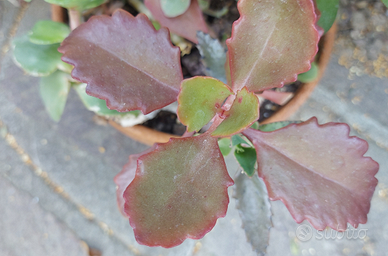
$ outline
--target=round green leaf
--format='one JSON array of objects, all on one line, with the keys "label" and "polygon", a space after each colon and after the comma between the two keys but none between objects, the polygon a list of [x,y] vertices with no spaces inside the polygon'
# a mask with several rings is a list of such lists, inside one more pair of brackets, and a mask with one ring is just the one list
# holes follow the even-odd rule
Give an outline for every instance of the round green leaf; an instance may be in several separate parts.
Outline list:
[{"label": "round green leaf", "polygon": [[298,81],[305,83],[311,82],[315,80],[317,78],[319,71],[319,69],[316,63],[314,61],[311,65],[311,69],[308,71],[304,73],[298,75]]},{"label": "round green leaf", "polygon": [[336,18],[339,6],[339,0],[316,0],[317,7],[318,9],[321,13],[321,15],[318,22],[318,26],[319,26],[324,29],[325,33],[326,32],[330,29],[334,22]]},{"label": "round green leaf", "polygon": [[259,111],[258,110],[259,106],[259,102],[257,97],[254,93],[250,92],[245,87],[240,91],[238,92],[235,100],[231,108],[228,113],[225,113],[227,116],[224,121],[220,124],[212,134],[212,136],[216,136],[223,137],[232,135],[237,133],[249,126],[258,119],[259,115]]},{"label": "round green leaf", "polygon": [[187,126],[187,132],[197,131],[207,124],[221,108],[224,100],[232,93],[228,86],[216,79],[209,77],[195,77],[193,78],[184,80],[181,85],[181,91],[178,97],[178,111],[177,111],[179,119],[183,124]]},{"label": "round green leaf", "polygon": [[[105,100],[100,99],[92,96],[90,96],[85,92],[86,86],[86,84],[81,84],[74,86],[74,87],[81,100],[87,109],[94,112],[99,115],[106,116],[113,116],[118,115],[122,116],[129,113],[129,112],[119,112],[115,110],[111,110],[107,108]],[[131,111],[131,113],[132,113],[137,116],[140,112],[141,111]]]},{"label": "round green leaf", "polygon": [[56,22],[48,20],[41,20],[36,23],[33,28],[30,32],[29,35],[29,39],[32,43],[45,45],[50,44],[60,43],[68,36],[70,32],[70,28],[65,24],[64,23]]},{"label": "round green leaf", "polygon": [[44,45],[40,45],[34,44],[30,42],[28,36],[24,36],[14,40],[13,43],[14,50],[13,51],[15,63],[20,66],[24,71],[31,75],[36,76],[47,76],[54,72],[62,62],[61,59],[61,54],[57,50],[59,44]]},{"label": "round green leaf", "polygon": [[67,9],[74,8],[81,10],[84,10],[93,8],[98,6],[105,2],[107,0],[44,0],[49,3],[54,4],[67,8]]},{"label": "round green leaf", "polygon": [[42,77],[40,81],[40,94],[46,109],[48,113],[53,120],[57,122],[59,121],[64,110],[70,86],[70,83],[68,79],[68,74],[60,71],[57,71],[46,77]]},{"label": "round green leaf", "polygon": [[161,0],[161,7],[163,12],[166,17],[172,18],[181,15],[187,11],[190,5],[191,0]]}]

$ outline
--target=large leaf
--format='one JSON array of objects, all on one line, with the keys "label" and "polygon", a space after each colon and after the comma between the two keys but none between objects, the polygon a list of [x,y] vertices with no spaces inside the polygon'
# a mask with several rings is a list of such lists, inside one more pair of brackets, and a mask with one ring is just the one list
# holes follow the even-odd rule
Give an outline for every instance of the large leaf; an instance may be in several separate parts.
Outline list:
[{"label": "large leaf", "polygon": [[233,89],[238,90],[246,86],[251,91],[261,91],[265,89],[282,86],[286,83],[295,81],[298,74],[306,71],[310,69],[310,64],[318,49],[317,45],[319,39],[319,35],[315,26],[316,20],[316,15],[314,11],[314,5],[312,0],[264,0],[260,1],[254,0],[241,0],[237,3],[241,18],[233,24],[232,33],[232,37],[227,41]]},{"label": "large leaf", "polygon": [[265,255],[267,246],[269,245],[270,228],[273,226],[271,218],[272,214],[266,190],[262,181],[255,175],[250,178],[241,172],[235,181],[235,192],[234,196],[237,202],[237,207],[243,223],[243,228],[245,232],[248,242],[252,245],[252,249],[259,255]]},{"label": "large leaf", "polygon": [[388,0],[382,0],[382,1],[385,5],[388,9]]},{"label": "large leaf", "polygon": [[198,131],[212,119],[218,111],[221,111],[222,104],[227,97],[232,94],[230,88],[219,80],[209,77],[196,77],[184,80],[181,85],[182,89],[178,97],[178,111],[177,111],[179,119],[183,124],[187,126],[187,132]]},{"label": "large leaf", "polygon": [[48,20],[40,20],[35,24],[33,28],[29,33],[29,39],[32,43],[37,44],[41,44],[45,45],[50,44],[60,43],[68,36],[70,32],[70,28],[66,24],[58,22],[56,22]]},{"label": "large leaf", "polygon": [[73,8],[77,9],[82,10],[90,9],[98,6],[105,2],[107,0],[44,0],[47,2],[52,4],[59,5],[68,9]]},{"label": "large leaf", "polygon": [[226,116],[225,120],[220,124],[212,134],[212,136],[219,136],[223,137],[232,135],[237,133],[249,126],[259,118],[259,102],[257,96],[253,93],[250,92],[245,88],[238,92],[235,100],[230,110],[226,113],[221,114]]},{"label": "large leaf", "polygon": [[145,4],[157,21],[163,26],[167,27],[171,32],[179,35],[195,43],[199,43],[198,42],[196,37],[197,31],[202,31],[206,33],[209,31],[208,30],[202,14],[202,12],[198,4],[197,0],[192,0],[189,9],[183,14],[174,18],[169,18],[165,16],[163,12],[161,7],[160,0],[144,0]]},{"label": "large leaf", "polygon": [[190,5],[191,1],[192,0],[160,0],[161,6],[161,8],[165,16],[171,18],[181,15],[187,11]]},{"label": "large leaf", "polygon": [[181,244],[187,238],[200,239],[215,226],[217,218],[225,216],[229,200],[227,190],[233,183],[227,172],[225,164],[217,143],[217,139],[206,135],[195,137],[172,139],[167,144],[158,144],[155,150],[138,158],[138,165],[135,177],[124,193],[125,202],[124,211],[129,217],[130,223],[134,230],[136,239],[141,245],[171,247]]},{"label": "large leaf", "polygon": [[316,0],[317,7],[321,14],[320,17],[318,21],[318,25],[326,32],[330,29],[334,22],[336,18],[339,6],[339,0]]},{"label": "large leaf", "polygon": [[282,129],[271,132],[262,132],[250,129],[243,132],[255,145],[257,153],[259,176],[263,178],[266,184],[270,200],[282,200],[295,220],[299,223],[306,219],[317,229],[322,230],[328,226],[336,230],[346,230],[348,222],[355,227],[360,223],[366,223],[370,205],[370,201],[378,181],[374,176],[378,170],[379,165],[369,157],[363,157],[368,148],[367,142],[356,137],[349,137],[349,125],[337,123],[330,123],[323,125],[319,125],[315,117],[303,123],[290,125]]},{"label": "large leaf", "polygon": [[13,51],[14,59],[17,65],[21,67],[24,71],[31,75],[36,76],[47,76],[54,72],[61,64],[61,54],[57,51],[59,44],[43,45],[39,45],[31,43],[27,35],[17,38],[13,40]]},{"label": "large leaf", "polygon": [[69,74],[59,71],[57,71],[46,77],[42,77],[40,81],[40,94],[43,101],[46,109],[50,116],[53,120],[58,122],[60,119],[64,110],[66,102],[70,87]]},{"label": "large leaf", "polygon": [[154,150],[156,146],[154,145],[142,153],[130,155],[129,160],[125,166],[123,167],[122,171],[115,176],[114,181],[117,186],[116,190],[116,194],[118,206],[120,211],[124,216],[128,217],[126,213],[124,211],[124,202],[125,204],[124,196],[124,192],[128,186],[132,181],[135,177],[137,166],[137,161],[139,157],[150,152]]},{"label": "large leaf", "polygon": [[165,106],[175,101],[179,92],[180,84],[183,78],[180,63],[180,52],[178,47],[172,46],[167,29],[155,30],[152,24],[145,15],[139,14],[136,18],[122,10],[117,10],[112,17],[104,16],[95,16],[74,30],[64,41],[58,50],[64,54],[62,60],[75,66],[72,75],[75,79],[88,84],[86,91],[89,95],[106,100],[109,108],[122,112],[134,110],[140,110],[145,114]]},{"label": "large leaf", "polygon": [[197,48],[199,49],[203,62],[206,67],[205,73],[209,76],[213,77],[221,81],[226,84],[227,83],[225,67],[226,59],[226,51],[218,39],[214,39],[209,36],[211,35],[206,34],[201,31],[197,32],[198,43]]}]

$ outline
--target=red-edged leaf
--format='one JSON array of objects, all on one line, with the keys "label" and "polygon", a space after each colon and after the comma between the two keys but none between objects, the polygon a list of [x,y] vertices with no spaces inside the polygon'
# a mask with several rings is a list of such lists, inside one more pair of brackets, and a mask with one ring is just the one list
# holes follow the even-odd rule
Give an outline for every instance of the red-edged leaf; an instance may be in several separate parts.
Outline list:
[{"label": "red-edged leaf", "polygon": [[180,63],[180,51],[178,47],[173,47],[170,41],[168,30],[163,28],[156,31],[146,16],[140,13],[136,18],[123,10],[117,10],[112,17],[104,16],[94,16],[76,29],[64,41],[58,50],[64,54],[62,60],[75,66],[72,73],[73,78],[88,84],[86,91],[89,95],[106,100],[109,108],[122,112],[134,110],[140,110],[146,114],[152,111],[163,107],[175,101],[179,92],[180,84],[183,78]]},{"label": "red-edged leaf", "polygon": [[115,176],[114,181],[117,186],[116,190],[116,194],[118,206],[120,211],[124,216],[128,217],[126,213],[124,211],[124,203],[125,203],[124,199],[123,194],[125,190],[135,177],[137,165],[137,159],[141,156],[150,152],[155,149],[155,145],[142,153],[130,155],[128,163],[123,167],[122,171]]},{"label": "red-edged leaf", "polygon": [[222,82],[212,77],[193,77],[195,78],[185,79],[181,85],[181,90],[178,99],[178,104],[179,102],[177,113],[180,121],[187,126],[187,132],[198,131],[212,119],[217,112],[221,111],[222,105],[226,98],[232,94],[230,88]]},{"label": "red-edged leaf", "polygon": [[281,92],[269,90],[267,90],[262,93],[258,95],[258,96],[271,101],[279,105],[283,105],[289,101],[292,98],[293,94],[294,93],[288,92]]},{"label": "red-edged leaf", "polygon": [[197,31],[201,31],[205,33],[209,33],[197,0],[192,0],[189,9],[183,14],[174,18],[169,18],[165,16],[163,12],[161,7],[160,0],[145,0],[145,4],[155,18],[161,25],[166,27],[170,29],[170,31],[183,37],[197,44],[198,42],[196,35]]},{"label": "red-edged leaf", "polygon": [[296,81],[298,73],[302,73],[310,69],[311,62],[317,51],[317,47],[319,35],[315,26],[316,22],[313,0],[264,0],[260,1],[254,0],[241,0],[237,3],[241,18],[233,24],[232,32],[232,36],[227,42],[229,53],[232,83],[235,91],[247,86],[250,91],[261,91],[265,89],[282,86],[286,83]]},{"label": "red-edged leaf", "polygon": [[171,247],[181,244],[187,238],[200,239],[215,226],[217,218],[225,216],[229,200],[227,190],[233,183],[227,172],[225,164],[217,143],[217,139],[206,135],[195,137],[172,139],[167,144],[157,144],[156,149],[152,152],[139,157],[136,176],[124,193],[125,203],[124,210],[129,217],[130,223],[134,230],[136,239],[141,245]]},{"label": "red-edged leaf", "polygon": [[259,101],[257,97],[254,93],[250,92],[245,87],[240,91],[238,92],[234,101],[229,111],[220,114],[226,116],[225,120],[221,123],[211,135],[213,136],[222,137],[229,136],[238,133],[242,130],[251,125],[259,118]]},{"label": "red-edged leaf", "polygon": [[349,126],[341,123],[330,123],[323,125],[319,125],[315,117],[303,123],[290,125],[282,129],[271,132],[262,132],[251,129],[246,130],[242,133],[249,138],[256,147],[258,163],[259,176],[264,179],[271,200],[282,200],[295,220],[299,223],[306,219],[317,229],[322,230],[328,226],[337,230],[346,230],[348,222],[355,227],[362,223],[366,223],[370,205],[370,201],[378,181],[374,176],[377,172],[379,167],[377,163],[369,157],[363,157],[368,148],[367,142],[356,137],[349,137]]}]

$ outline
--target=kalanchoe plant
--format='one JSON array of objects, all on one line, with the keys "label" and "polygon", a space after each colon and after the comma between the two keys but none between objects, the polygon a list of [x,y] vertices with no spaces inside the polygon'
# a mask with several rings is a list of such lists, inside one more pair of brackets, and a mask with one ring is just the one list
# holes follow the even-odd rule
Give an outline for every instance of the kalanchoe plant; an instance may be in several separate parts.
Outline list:
[{"label": "kalanchoe plant", "polygon": [[[171,43],[169,30],[163,27],[158,30],[143,13],[135,17],[120,9],[111,16],[96,16],[72,31],[58,49],[58,44],[68,35],[69,29],[63,25],[48,22],[36,25],[29,36],[15,41],[15,59],[26,71],[43,77],[41,87],[45,88],[51,83],[62,84],[55,88],[66,94],[70,85],[68,78],[69,66],[59,60],[56,49],[63,53],[62,60],[74,66],[71,74],[74,80],[87,84],[86,95],[84,85],[77,85],[76,89],[86,106],[97,108],[107,114],[137,110],[147,114],[178,100],[178,115],[180,122],[187,126],[187,131],[182,138],[175,138],[164,144],[157,144],[146,151],[129,157],[129,161],[115,178],[118,204],[122,214],[128,218],[138,242],[144,245],[170,247],[179,245],[187,238],[199,239],[213,228],[218,218],[225,216],[229,200],[227,190],[234,182],[227,172],[223,156],[233,151],[236,158],[247,175],[252,177],[252,183],[240,178],[236,179],[238,195],[246,193],[240,186],[257,183],[255,172],[264,180],[270,200],[281,200],[298,223],[307,220],[316,228],[321,230],[327,227],[344,231],[349,223],[354,226],[366,222],[372,196],[377,183],[375,175],[379,167],[377,163],[364,155],[369,147],[365,141],[355,137],[349,137],[349,126],[341,123],[319,124],[316,118],[301,122],[280,122],[267,125],[258,125],[259,105],[258,93],[295,81],[300,73],[306,72],[301,79],[308,79],[317,69],[311,68],[321,34],[329,29],[335,18],[339,0],[238,0],[240,17],[233,25],[231,38],[227,40],[228,53],[225,57],[221,46],[210,39],[197,0],[145,0],[145,4],[161,25],[199,45],[202,56],[208,56],[210,51],[219,52],[216,59],[204,59],[213,69],[208,73],[216,78],[206,76],[183,79],[180,61],[180,49]],[[98,6],[103,1],[45,0],[73,10]],[[24,49],[40,48],[39,55],[24,59]],[[58,119],[62,110],[51,107],[49,102],[45,106],[55,112],[52,116]],[[49,37],[40,34],[43,28],[55,31]],[[34,70],[36,61],[44,63],[38,65],[42,70]],[[51,95],[43,96],[48,102],[53,99]],[[277,98],[269,90],[267,97]],[[104,110],[103,99],[109,108]]]},{"label": "kalanchoe plant", "polygon": [[[238,7],[241,17],[233,24],[232,37],[227,41],[228,51],[227,73],[230,79],[228,85],[212,77],[194,77],[183,81],[178,48],[172,45],[167,28],[162,28],[157,31],[145,15],[141,14],[135,17],[124,11],[116,11],[112,17],[104,16],[93,17],[73,31],[62,43],[59,50],[63,55],[62,60],[75,66],[72,73],[74,79],[88,84],[86,90],[88,94],[105,100],[109,108],[119,111],[141,110],[145,114],[179,100],[178,115],[180,121],[187,126],[187,132],[183,138],[175,138],[164,144],[157,144],[145,152],[131,156],[128,163],[116,178],[118,203],[123,214],[128,217],[138,242],[150,246],[172,247],[180,244],[187,238],[201,238],[212,229],[219,217],[225,216],[229,200],[226,189],[234,183],[227,171],[217,140],[241,133],[249,140],[233,136],[233,144],[237,146],[236,157],[242,150],[249,159],[246,169],[252,169],[256,151],[258,175],[264,179],[271,200],[282,200],[298,223],[306,219],[317,229],[329,227],[338,230],[345,230],[348,222],[354,226],[366,222],[372,196],[377,182],[374,176],[378,169],[378,164],[369,157],[364,157],[368,147],[366,142],[356,137],[349,137],[349,127],[345,124],[330,123],[320,126],[315,118],[268,132],[249,128],[259,117],[259,102],[256,93],[269,88],[280,87],[297,79],[297,75],[308,70],[317,51],[317,44],[320,36],[313,0],[239,0]],[[211,127],[197,137],[193,135],[209,122]]]}]

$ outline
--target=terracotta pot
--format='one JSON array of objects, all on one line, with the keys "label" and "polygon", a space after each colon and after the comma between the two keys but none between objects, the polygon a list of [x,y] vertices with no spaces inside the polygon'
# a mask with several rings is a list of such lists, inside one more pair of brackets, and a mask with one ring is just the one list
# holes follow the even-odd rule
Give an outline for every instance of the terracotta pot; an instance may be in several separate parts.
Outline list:
[{"label": "terracotta pot", "polygon": [[[308,83],[303,83],[295,93],[292,99],[278,109],[273,115],[261,122],[263,124],[287,120],[292,114],[296,112],[299,108],[307,99],[317,85],[323,74],[329,62],[335,39],[337,28],[335,23],[332,28],[321,38],[317,62],[319,73],[315,81]],[[133,139],[147,145],[152,145],[155,143],[163,143],[168,142],[171,137],[179,137],[179,136],[157,131],[141,125],[136,125],[132,127],[124,127],[113,121],[109,121],[110,126],[111,125],[119,131]],[[52,5],[52,20],[62,22],[66,22],[66,13],[64,13],[64,9],[56,5]]]}]

